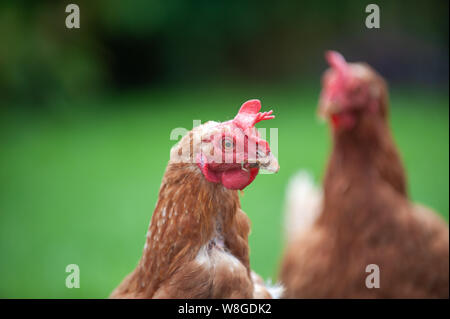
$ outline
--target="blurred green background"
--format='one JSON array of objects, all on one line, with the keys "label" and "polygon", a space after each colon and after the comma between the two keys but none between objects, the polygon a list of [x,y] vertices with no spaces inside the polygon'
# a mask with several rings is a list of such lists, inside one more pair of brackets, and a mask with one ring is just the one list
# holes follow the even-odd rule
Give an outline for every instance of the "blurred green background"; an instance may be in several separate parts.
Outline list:
[{"label": "blurred green background", "polygon": [[[366,3],[358,1],[257,2],[225,1],[75,1],[81,10],[81,29],[65,29],[65,1],[2,1],[0,7],[0,204],[0,298],[105,298],[135,266],[142,253],[146,233],[171,147],[170,132],[177,127],[192,128],[192,121],[225,120],[233,118],[242,103],[251,98],[260,98],[264,109],[273,108],[277,118],[258,127],[278,127],[278,153],[281,169],[277,175],[260,175],[245,191],[241,198],[243,208],[253,221],[250,239],[252,268],[266,278],[275,278],[283,246],[283,205],[285,188],[290,176],[300,169],[310,170],[320,183],[330,146],[327,127],[317,121],[315,114],[321,74],[326,68],[322,53],[328,49],[340,50],[350,61],[361,60],[369,62],[389,81],[391,96],[391,125],[408,172],[411,198],[435,209],[448,221],[449,196],[448,1],[378,1],[381,11],[381,29],[368,29],[364,25]],[[81,289],[65,288],[65,266],[78,263],[81,271]]]}]

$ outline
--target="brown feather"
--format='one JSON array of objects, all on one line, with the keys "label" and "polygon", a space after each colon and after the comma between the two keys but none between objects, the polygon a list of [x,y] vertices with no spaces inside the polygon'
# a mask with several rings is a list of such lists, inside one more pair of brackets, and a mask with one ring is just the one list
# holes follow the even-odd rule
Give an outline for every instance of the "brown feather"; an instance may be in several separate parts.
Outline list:
[{"label": "brown feather", "polygon": [[[381,113],[358,112],[357,126],[353,130],[334,132],[334,143],[324,182],[324,200],[321,215],[310,229],[302,233],[287,247],[281,269],[281,279],[286,288],[285,298],[449,298],[449,227],[434,212],[412,205],[407,197],[405,172],[387,124],[387,91],[384,81],[373,72],[373,84],[381,89],[382,94],[379,100]],[[365,271],[368,264],[377,264],[380,270],[380,288],[367,288],[364,281],[368,275]]]},{"label": "brown feather", "polygon": [[[136,268],[112,294],[110,298],[251,298],[253,293],[253,284],[250,277],[248,240],[249,228],[249,219],[241,209],[237,191],[224,188],[221,184],[216,184],[206,181],[195,164],[170,163],[163,178],[158,201],[151,222],[144,253]],[[242,264],[231,274],[226,264],[217,263],[213,271],[198,264],[195,259],[201,248],[209,243],[217,231],[223,234],[225,249]]]}]

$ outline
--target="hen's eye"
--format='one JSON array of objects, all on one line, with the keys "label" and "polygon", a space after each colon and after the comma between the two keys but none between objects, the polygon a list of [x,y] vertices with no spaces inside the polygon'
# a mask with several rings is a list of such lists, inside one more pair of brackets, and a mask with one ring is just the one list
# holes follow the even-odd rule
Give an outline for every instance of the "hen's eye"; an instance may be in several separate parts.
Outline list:
[{"label": "hen's eye", "polygon": [[234,147],[234,143],[232,139],[230,138],[224,138],[222,141],[222,145],[224,149],[232,149]]}]

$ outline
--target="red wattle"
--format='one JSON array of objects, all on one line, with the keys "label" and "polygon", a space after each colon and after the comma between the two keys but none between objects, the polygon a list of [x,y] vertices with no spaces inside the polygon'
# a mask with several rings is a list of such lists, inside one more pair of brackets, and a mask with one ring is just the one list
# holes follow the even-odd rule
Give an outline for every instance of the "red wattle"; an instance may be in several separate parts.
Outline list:
[{"label": "red wattle", "polygon": [[209,182],[218,183],[221,181],[219,174],[209,169],[209,164],[207,163],[203,154],[199,154],[196,159],[197,165],[200,169],[204,176]]},{"label": "red wattle", "polygon": [[223,186],[229,189],[237,189],[241,190],[245,188],[249,183],[249,181],[251,177],[250,172],[237,168],[238,169],[233,169],[222,172],[221,177],[221,179]]},{"label": "red wattle", "polygon": [[210,166],[205,160],[205,158],[202,154],[197,157],[197,164],[204,176],[209,182],[216,183],[221,183],[225,187],[229,189],[238,190],[242,190],[252,182],[256,177],[259,172],[259,168],[251,168],[248,170],[244,170],[239,167],[222,171],[216,171],[210,168]]},{"label": "red wattle", "polygon": [[337,129],[338,128],[349,129],[353,128],[356,122],[355,118],[353,113],[347,112],[342,112],[340,113],[331,115],[331,120],[333,127],[333,128]]},{"label": "red wattle", "polygon": [[334,127],[338,127],[339,125],[339,116],[335,114],[331,115],[331,117],[332,123]]}]

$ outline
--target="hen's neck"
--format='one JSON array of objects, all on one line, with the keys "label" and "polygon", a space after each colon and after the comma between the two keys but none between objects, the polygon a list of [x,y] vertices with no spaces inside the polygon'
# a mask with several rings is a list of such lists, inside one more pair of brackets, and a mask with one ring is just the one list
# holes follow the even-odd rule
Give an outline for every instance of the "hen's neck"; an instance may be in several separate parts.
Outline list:
[{"label": "hen's neck", "polygon": [[383,185],[389,187],[402,196],[407,197],[405,172],[395,146],[386,118],[380,115],[367,113],[359,115],[357,126],[351,130],[334,132],[333,136],[334,140],[332,152],[324,182],[324,220],[330,219],[334,222],[345,219],[344,215],[353,218],[357,215],[362,215],[367,211],[368,201],[372,200],[376,187]]},{"label": "hen's neck", "polygon": [[223,241],[225,248],[235,255],[242,263],[248,267],[248,253],[247,240],[249,225],[239,225],[239,221],[236,217],[236,213],[241,208],[237,191],[225,189],[222,185],[209,182],[205,179],[195,164],[172,164],[168,164],[161,186],[158,201],[149,228],[143,255],[136,270],[144,289],[151,295],[151,291],[157,288],[159,283],[185,263],[195,258],[200,248],[215,239]]}]

